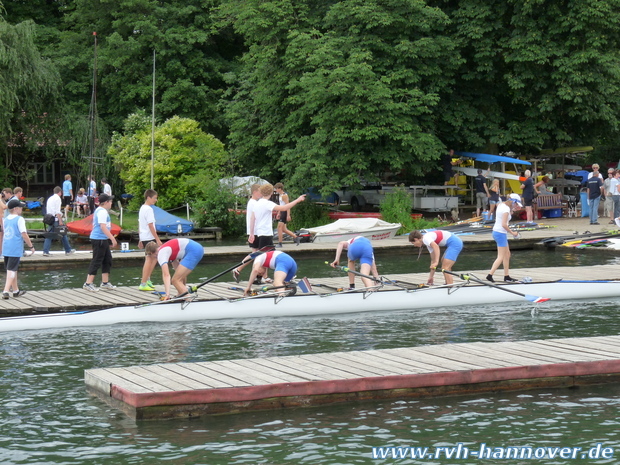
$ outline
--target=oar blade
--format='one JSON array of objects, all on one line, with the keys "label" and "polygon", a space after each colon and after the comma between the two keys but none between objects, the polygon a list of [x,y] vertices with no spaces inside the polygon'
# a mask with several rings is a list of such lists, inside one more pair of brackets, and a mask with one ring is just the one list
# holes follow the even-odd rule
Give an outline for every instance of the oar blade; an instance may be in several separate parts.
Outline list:
[{"label": "oar blade", "polygon": [[535,303],[540,303],[545,302],[551,300],[550,298],[534,296],[530,295],[525,295],[525,298],[529,301]]},{"label": "oar blade", "polygon": [[297,284],[298,288],[303,292],[301,293],[312,293],[312,287],[307,277],[303,277]]}]

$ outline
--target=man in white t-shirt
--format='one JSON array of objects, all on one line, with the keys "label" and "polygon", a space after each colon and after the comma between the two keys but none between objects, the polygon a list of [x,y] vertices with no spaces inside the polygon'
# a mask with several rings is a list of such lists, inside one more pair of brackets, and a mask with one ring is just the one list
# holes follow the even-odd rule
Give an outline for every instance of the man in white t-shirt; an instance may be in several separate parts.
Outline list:
[{"label": "man in white t-shirt", "polygon": [[[260,184],[253,184],[250,189],[251,194],[246,207],[246,232],[249,238],[251,231],[251,220],[253,212],[257,202],[261,197],[260,188]],[[240,272],[250,263],[251,259],[250,254],[242,261],[247,262],[232,270],[233,277],[237,283],[239,281]],[[247,241],[252,252],[256,252],[259,248],[257,246],[258,242],[257,238],[252,242]]]},{"label": "man in white t-shirt", "polygon": [[[151,189],[147,189],[144,194],[145,202],[141,207],[139,213],[139,242],[138,247],[141,249],[146,249],[146,245],[151,242],[156,242],[158,246],[163,245],[157,234],[155,220],[154,211],[152,207],[158,201],[158,195],[156,191]],[[152,291],[155,289],[150,279],[157,261],[148,260],[148,255],[143,266],[141,282],[138,290],[145,291]]]},{"label": "man in white t-shirt", "polygon": [[62,210],[62,201],[61,197],[62,193],[62,188],[59,186],[55,186],[53,195],[49,197],[46,203],[46,213],[54,216],[54,223],[48,226],[43,248],[43,257],[51,257],[50,251],[52,240],[56,237],[60,237],[61,242],[66,254],[72,254],[76,250],[71,248],[67,235],[58,233],[59,227],[64,225]]},{"label": "man in white t-shirt", "polygon": [[257,249],[260,249],[266,246],[273,246],[273,226],[272,211],[287,211],[299,203],[305,200],[305,194],[303,194],[293,201],[284,205],[279,205],[269,200],[274,190],[273,185],[269,184],[263,184],[260,188],[262,198],[258,200],[253,212],[250,222],[250,236],[249,241],[252,242],[258,237]]}]

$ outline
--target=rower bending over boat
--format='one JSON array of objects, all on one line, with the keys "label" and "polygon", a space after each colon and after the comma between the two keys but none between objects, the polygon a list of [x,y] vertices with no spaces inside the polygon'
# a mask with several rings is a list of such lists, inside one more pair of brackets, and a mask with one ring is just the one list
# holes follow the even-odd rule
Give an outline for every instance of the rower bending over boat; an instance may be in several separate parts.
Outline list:
[{"label": "rower bending over boat", "polygon": [[[372,274],[379,282],[379,275],[376,266],[373,249],[370,240],[362,236],[358,236],[349,240],[339,242],[337,247],[335,259],[330,265],[335,269],[339,264],[340,256],[343,250],[347,248],[348,265],[348,269],[355,270],[355,261],[360,260],[360,273],[367,275]],[[348,272],[349,280],[349,289],[355,289],[355,275]],[[363,283],[366,288],[370,288],[374,285],[373,281],[365,277],[361,277]]]},{"label": "rower bending over boat", "polygon": [[271,251],[261,255],[254,259],[251,274],[246,288],[244,292],[244,296],[249,296],[252,289],[252,285],[257,276],[266,274],[269,268],[274,270],[273,281],[273,287],[280,293],[287,292],[283,284],[291,282],[295,276],[297,269],[297,265],[294,259],[286,253],[279,251]]},{"label": "rower bending over boat", "polygon": [[[204,248],[198,243],[190,239],[184,238],[170,240],[159,246],[154,242],[148,243],[145,250],[147,259],[155,261],[161,266],[165,292],[162,300],[170,300],[170,290],[171,284],[175,287],[179,295],[191,292],[187,286],[187,278],[201,260],[204,254]],[[168,264],[169,262],[175,270],[174,276],[171,276]]]},{"label": "rower bending over boat", "polygon": [[[427,284],[430,285],[434,284],[434,275],[441,255],[440,251],[440,247],[445,246],[446,248],[443,257],[441,266],[443,270],[451,271],[463,247],[463,242],[459,237],[447,231],[436,230],[422,234],[420,231],[416,230],[410,233],[409,240],[413,245],[420,248],[424,245],[427,247],[431,257],[430,272]],[[453,284],[453,279],[452,274],[444,273],[445,285]]]}]

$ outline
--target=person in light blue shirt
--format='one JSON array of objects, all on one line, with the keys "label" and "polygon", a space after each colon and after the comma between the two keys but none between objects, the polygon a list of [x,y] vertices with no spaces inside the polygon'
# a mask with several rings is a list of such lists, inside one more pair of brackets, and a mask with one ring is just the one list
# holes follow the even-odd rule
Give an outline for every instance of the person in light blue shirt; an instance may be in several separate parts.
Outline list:
[{"label": "person in light blue shirt", "polygon": [[[110,290],[117,288],[109,282],[109,275],[112,264],[112,257],[110,247],[110,241],[113,248],[118,244],[111,232],[111,221],[109,211],[112,206],[113,197],[102,193],[99,197],[99,206],[95,211],[93,215],[93,228],[90,235],[93,251],[93,257],[90,264],[86,281],[82,288],[88,291],[98,291],[99,289]],[[101,268],[102,274],[102,282],[99,288],[96,288],[93,283],[99,268]]]},{"label": "person in light blue shirt", "polygon": [[7,275],[5,286],[2,295],[3,300],[9,299],[12,292],[12,297],[16,298],[21,296],[26,292],[19,289],[18,284],[17,273],[21,258],[24,253],[24,242],[29,246],[31,253],[34,253],[35,249],[27,233],[25,221],[21,214],[25,204],[17,199],[12,199],[7,203],[7,207],[9,214],[4,220],[3,252],[4,258],[4,263]]},{"label": "person in light blue shirt", "polygon": [[70,174],[66,174],[62,187],[63,194],[62,203],[62,207],[64,207],[64,214],[66,220],[68,217],[68,211],[69,207],[73,204],[74,196],[72,187],[71,176]]}]

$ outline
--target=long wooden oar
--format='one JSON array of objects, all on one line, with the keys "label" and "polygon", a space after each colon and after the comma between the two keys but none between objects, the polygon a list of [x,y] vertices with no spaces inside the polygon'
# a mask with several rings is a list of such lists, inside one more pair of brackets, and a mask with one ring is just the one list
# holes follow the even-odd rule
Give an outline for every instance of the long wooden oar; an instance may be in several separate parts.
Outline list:
[{"label": "long wooden oar", "polygon": [[[382,283],[382,281],[372,276],[361,273],[354,270],[352,270],[348,267],[344,266],[338,266],[340,265],[336,266],[335,265],[335,269],[349,273],[351,273],[355,275],[369,279],[375,282]],[[326,261],[325,264],[329,264],[331,263]]]},{"label": "long wooden oar", "polygon": [[461,274],[446,270],[441,269],[442,272],[448,274],[455,276],[467,281],[472,281],[494,288],[520,296],[531,302],[538,303],[544,302],[550,300],[550,298],[534,296],[521,293],[505,287],[496,285],[482,280],[474,277],[468,274]]}]

